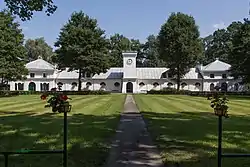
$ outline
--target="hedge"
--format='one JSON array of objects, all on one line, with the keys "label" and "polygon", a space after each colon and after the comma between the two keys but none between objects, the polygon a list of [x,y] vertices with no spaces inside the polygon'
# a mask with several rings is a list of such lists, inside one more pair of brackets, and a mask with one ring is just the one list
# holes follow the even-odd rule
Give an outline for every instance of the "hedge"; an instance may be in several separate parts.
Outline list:
[{"label": "hedge", "polygon": [[[53,91],[0,91],[0,97],[8,97],[22,95],[39,95],[43,93],[49,94],[53,94],[55,92]],[[104,91],[59,91],[62,92],[65,94],[70,95],[106,95],[111,93],[112,92]]]},{"label": "hedge", "polygon": [[[168,89],[158,90],[153,90],[147,91],[147,94],[160,94],[164,95],[168,94],[172,95],[171,94],[175,95],[174,94],[186,95],[195,96],[199,96],[206,97],[211,95],[215,92],[207,91],[197,91],[181,90],[177,91],[177,89],[171,88],[166,88]],[[250,92],[249,91],[241,92],[222,92],[218,91],[217,93],[222,95],[226,93],[227,95],[244,96],[250,96]]]}]

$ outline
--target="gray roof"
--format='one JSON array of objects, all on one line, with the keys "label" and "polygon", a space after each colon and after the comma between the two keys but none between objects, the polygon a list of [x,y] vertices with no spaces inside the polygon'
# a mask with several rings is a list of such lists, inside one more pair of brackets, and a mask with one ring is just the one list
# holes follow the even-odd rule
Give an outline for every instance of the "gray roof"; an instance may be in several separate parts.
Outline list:
[{"label": "gray roof", "polygon": [[231,65],[221,61],[217,59],[215,61],[207,65],[202,68],[202,71],[226,71],[230,69]]},{"label": "gray roof", "polygon": [[99,74],[100,75],[96,74],[91,78],[96,79],[119,79],[123,78],[123,68],[112,68],[108,69],[106,73],[101,73]]},{"label": "gray roof", "polygon": [[56,78],[59,79],[78,79],[79,75],[78,71],[74,70],[76,71],[72,71],[68,72],[68,68],[64,69],[66,70],[61,71],[57,71],[56,74]]},{"label": "gray roof", "polygon": [[53,70],[55,69],[53,65],[42,59],[39,59],[32,61],[28,63],[25,65],[27,69],[32,70]]}]

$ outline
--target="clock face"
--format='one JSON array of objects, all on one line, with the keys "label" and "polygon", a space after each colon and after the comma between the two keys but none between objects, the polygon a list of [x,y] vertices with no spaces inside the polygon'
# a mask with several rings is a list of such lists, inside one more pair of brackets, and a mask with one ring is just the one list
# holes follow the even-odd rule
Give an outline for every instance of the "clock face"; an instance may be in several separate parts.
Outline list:
[{"label": "clock face", "polygon": [[128,65],[132,64],[132,59],[128,59],[127,62]]}]

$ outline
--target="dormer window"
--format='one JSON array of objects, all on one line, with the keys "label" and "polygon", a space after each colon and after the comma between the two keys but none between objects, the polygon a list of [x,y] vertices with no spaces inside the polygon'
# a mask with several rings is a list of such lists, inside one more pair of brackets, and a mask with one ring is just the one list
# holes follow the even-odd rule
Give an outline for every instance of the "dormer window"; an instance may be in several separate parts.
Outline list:
[{"label": "dormer window", "polygon": [[34,78],[35,77],[35,73],[30,73],[30,78]]},{"label": "dormer window", "polygon": [[168,78],[172,78],[174,76],[170,73],[168,73]]},{"label": "dormer window", "polygon": [[227,75],[226,74],[222,74],[222,78],[225,79],[227,78]]},{"label": "dormer window", "polygon": [[210,78],[214,78],[214,74],[210,74]]},{"label": "dormer window", "polygon": [[162,74],[162,78],[167,78],[167,73],[165,72],[163,73]]},{"label": "dormer window", "polygon": [[43,78],[47,78],[47,74],[45,73],[43,73]]}]

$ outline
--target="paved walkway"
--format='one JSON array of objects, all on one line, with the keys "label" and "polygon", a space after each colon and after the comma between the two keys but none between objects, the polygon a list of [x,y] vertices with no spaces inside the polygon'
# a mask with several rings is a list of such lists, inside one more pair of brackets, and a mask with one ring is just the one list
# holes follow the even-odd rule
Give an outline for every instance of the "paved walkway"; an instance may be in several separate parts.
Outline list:
[{"label": "paved walkway", "polygon": [[163,164],[157,148],[153,145],[145,124],[140,113],[139,112],[136,106],[132,95],[127,95],[126,100],[124,106],[124,111],[121,115],[120,125],[119,126],[116,134],[115,139],[112,144],[112,148],[111,148],[109,157],[107,162],[106,167],[163,167]]}]

